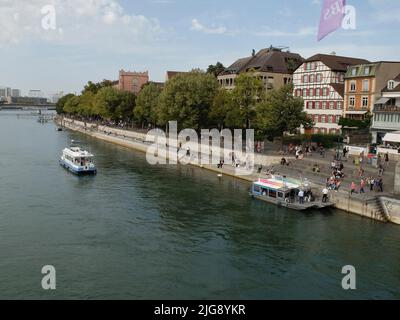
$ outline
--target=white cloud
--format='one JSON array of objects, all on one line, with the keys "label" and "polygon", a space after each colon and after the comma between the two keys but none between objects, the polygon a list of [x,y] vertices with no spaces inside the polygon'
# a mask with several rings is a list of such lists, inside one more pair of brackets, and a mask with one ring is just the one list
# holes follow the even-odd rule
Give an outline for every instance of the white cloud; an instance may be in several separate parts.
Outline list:
[{"label": "white cloud", "polygon": [[202,32],[208,34],[223,34],[227,33],[227,28],[223,26],[215,27],[207,27],[200,23],[197,19],[193,19],[192,22],[191,30]]},{"label": "white cloud", "polygon": [[[7,46],[28,41],[53,41],[63,44],[91,44],[95,41],[103,40],[105,38],[123,39],[130,43],[137,43],[157,38],[162,32],[158,20],[140,15],[134,15],[126,12],[117,0],[21,0],[17,1],[9,0],[0,0],[0,45]],[[43,15],[40,10],[46,5],[53,5],[56,13],[56,30],[43,30],[42,25]]]}]

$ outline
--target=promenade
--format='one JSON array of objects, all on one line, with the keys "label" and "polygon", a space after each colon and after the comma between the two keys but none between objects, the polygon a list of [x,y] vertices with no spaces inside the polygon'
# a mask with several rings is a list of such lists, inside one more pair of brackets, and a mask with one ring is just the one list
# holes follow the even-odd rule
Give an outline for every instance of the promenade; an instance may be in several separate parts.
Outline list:
[{"label": "promenade", "polygon": [[[293,178],[307,179],[311,184],[317,196],[321,194],[322,189],[325,187],[327,178],[332,175],[331,163],[334,158],[334,151],[327,151],[323,157],[316,153],[301,160],[296,160],[295,156],[291,155],[283,155],[276,151],[269,151],[268,153],[256,154],[253,174],[241,176],[236,174],[234,166],[230,163],[226,163],[221,169],[216,165],[208,165],[192,164],[208,170],[214,171],[221,179],[224,175],[238,178],[249,183],[257,180],[260,178],[265,178],[272,173]],[[362,178],[359,175],[359,166],[354,164],[351,157],[343,160],[345,177],[342,180],[342,186],[339,191],[330,191],[330,197],[332,202],[336,203],[336,207],[351,213],[357,214],[381,221],[388,221],[388,217],[384,213],[381,204],[378,200],[382,197],[397,199],[392,193],[394,185],[395,162],[390,162],[382,176],[384,183],[384,192],[369,191],[369,186],[365,187],[365,194],[350,194],[350,186],[353,181],[358,187]],[[140,132],[124,130],[97,125],[69,119],[61,120],[57,118],[56,122],[70,129],[81,132],[102,140],[107,141],[129,148],[147,153],[148,147],[153,143],[149,142],[145,142],[145,134]],[[378,177],[378,169],[370,165],[363,165],[364,173],[363,177]],[[289,166],[279,164],[283,156],[289,162]],[[320,173],[315,173],[312,169],[315,164],[319,164]],[[262,170],[258,173],[260,166]]]}]

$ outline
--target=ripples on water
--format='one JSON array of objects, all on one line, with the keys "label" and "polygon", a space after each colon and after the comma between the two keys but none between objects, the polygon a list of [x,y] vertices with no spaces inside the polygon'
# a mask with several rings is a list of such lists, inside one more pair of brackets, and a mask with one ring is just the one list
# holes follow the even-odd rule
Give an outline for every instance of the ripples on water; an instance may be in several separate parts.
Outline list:
[{"label": "ripples on water", "polygon": [[[227,177],[220,179],[213,173],[191,167],[175,166],[148,166],[143,154],[128,150],[72,132],[56,132],[53,124],[39,125],[32,117],[17,118],[15,113],[0,111],[0,235],[0,298],[165,299],[182,298],[211,299],[326,298],[399,298],[400,229],[396,226],[382,224],[338,211],[314,212],[302,214],[251,200],[247,194],[249,185]],[[71,139],[78,140],[95,154],[99,172],[96,177],[75,177],[58,165],[58,156]],[[350,292],[341,291],[341,268],[349,263],[357,267],[358,291]],[[53,264],[57,270],[57,290],[51,293],[40,290],[41,266]]]}]

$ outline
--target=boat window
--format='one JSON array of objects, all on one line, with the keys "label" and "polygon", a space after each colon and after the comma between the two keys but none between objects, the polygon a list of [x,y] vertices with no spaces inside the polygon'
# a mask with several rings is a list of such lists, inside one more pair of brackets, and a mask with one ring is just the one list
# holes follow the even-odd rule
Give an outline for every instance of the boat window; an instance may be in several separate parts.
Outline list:
[{"label": "boat window", "polygon": [[264,189],[263,187],[262,191],[262,195],[267,195],[268,193],[268,189]]},{"label": "boat window", "polygon": [[253,190],[254,192],[259,193],[260,193],[260,187],[256,185],[254,185]]},{"label": "boat window", "polygon": [[282,192],[278,192],[278,198],[284,198],[284,193]]},{"label": "boat window", "polygon": [[274,190],[269,190],[269,197],[274,198],[278,197],[277,196],[277,192]]}]

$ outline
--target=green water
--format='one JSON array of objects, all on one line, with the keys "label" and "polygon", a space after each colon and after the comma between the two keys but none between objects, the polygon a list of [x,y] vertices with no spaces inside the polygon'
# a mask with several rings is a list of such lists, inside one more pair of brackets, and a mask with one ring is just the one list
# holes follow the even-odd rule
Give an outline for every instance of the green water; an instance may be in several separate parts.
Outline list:
[{"label": "green water", "polygon": [[[186,166],[151,166],[146,163],[144,155],[72,132],[56,132],[54,124],[38,124],[34,116],[17,117],[17,112],[0,111],[0,298],[9,299],[271,299],[281,298],[320,299],[400,298],[400,227],[376,222],[338,211],[315,212],[300,214],[249,199],[247,184],[225,177],[221,180],[213,173]],[[99,173],[94,177],[76,177],[58,165],[58,159],[61,151],[72,139],[79,140],[83,146],[95,154]],[[341,287],[341,268],[346,265],[355,265],[357,272],[357,291],[344,291]],[[57,271],[57,290],[45,292],[41,286],[41,268],[45,265],[54,265]]]}]

